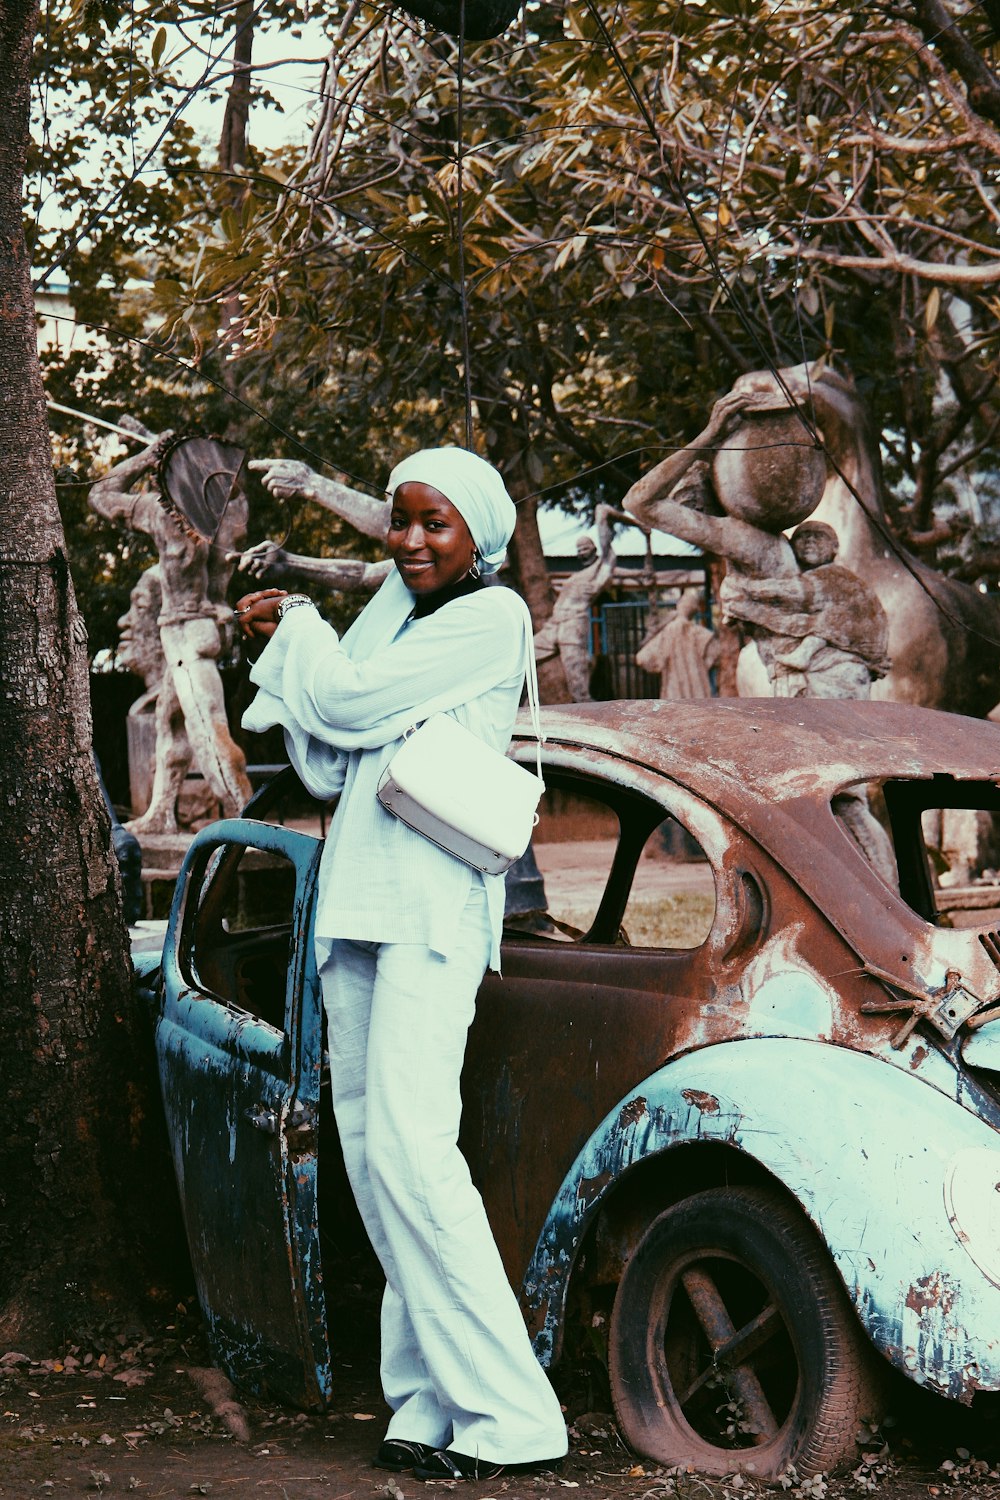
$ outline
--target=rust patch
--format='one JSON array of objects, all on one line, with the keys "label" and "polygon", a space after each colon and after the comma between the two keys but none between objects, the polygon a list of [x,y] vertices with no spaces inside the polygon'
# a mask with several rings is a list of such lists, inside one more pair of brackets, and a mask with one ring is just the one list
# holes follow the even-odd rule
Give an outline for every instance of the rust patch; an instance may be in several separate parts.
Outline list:
[{"label": "rust patch", "polygon": [[921,1065],[928,1055],[928,1049],[921,1046],[915,1048],[909,1064],[911,1070],[915,1070]]},{"label": "rust patch", "polygon": [[720,1110],[719,1101],[715,1096],[695,1089],[683,1089],[682,1096],[703,1114],[718,1114]]},{"label": "rust patch", "polygon": [[550,1302],[548,1298],[534,1305],[529,1303],[525,1319],[530,1337],[534,1338],[543,1331],[549,1318],[550,1308]]},{"label": "rust patch", "polygon": [[595,1200],[609,1183],[613,1180],[614,1175],[611,1171],[607,1170],[595,1176],[582,1179],[577,1192],[578,1201],[588,1205]]},{"label": "rust patch", "polygon": [[635,1124],[647,1114],[648,1108],[646,1099],[640,1095],[623,1105],[618,1121],[618,1129],[623,1130]]},{"label": "rust patch", "polygon": [[932,1272],[912,1285],[906,1297],[906,1307],[920,1315],[932,1309],[938,1309],[945,1314],[951,1311],[954,1303],[954,1293],[942,1277],[940,1272]]}]

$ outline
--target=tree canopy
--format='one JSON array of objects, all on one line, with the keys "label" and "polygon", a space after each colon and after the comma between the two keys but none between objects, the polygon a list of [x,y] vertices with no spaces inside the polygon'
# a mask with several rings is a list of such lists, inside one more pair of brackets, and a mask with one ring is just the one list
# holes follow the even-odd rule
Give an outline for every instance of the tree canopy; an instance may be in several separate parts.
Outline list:
[{"label": "tree canopy", "polygon": [[[476,440],[511,479],[528,522],[538,494],[586,505],[613,493],[700,427],[710,402],[743,370],[823,358],[854,374],[882,438],[893,519],[904,542],[971,576],[991,565],[999,420],[997,314],[1000,280],[996,196],[1000,93],[989,10],[917,0],[893,8],[871,1],[847,13],[807,0],[761,10],[746,0],[712,0],[666,8],[652,0],[561,0],[529,5],[498,38],[473,45],[416,25],[411,15],[351,0],[325,13],[326,46],[311,138],[266,145],[276,95],[247,42],[257,28],[276,27],[295,51],[298,12],[279,0],[214,18],[235,49],[213,74],[216,91],[241,89],[250,145],[241,151],[198,142],[175,110],[180,93],[163,27],[181,8],[151,6],[142,22],[106,16],[119,106],[111,115],[115,217],[94,221],[93,194],[80,190],[72,227],[60,232],[83,310],[111,297],[147,343],[124,357],[128,381],[141,371],[151,409],[194,411],[259,451],[289,452],[379,484],[400,446],[466,438],[467,396],[476,414]],[[129,113],[140,109],[159,145],[137,172],[129,157]],[[86,40],[59,65],[96,99]],[[49,179],[78,168],[82,150],[71,130]],[[92,407],[125,391],[103,372],[85,393]],[[182,13],[207,25],[212,9],[190,6]]]}]

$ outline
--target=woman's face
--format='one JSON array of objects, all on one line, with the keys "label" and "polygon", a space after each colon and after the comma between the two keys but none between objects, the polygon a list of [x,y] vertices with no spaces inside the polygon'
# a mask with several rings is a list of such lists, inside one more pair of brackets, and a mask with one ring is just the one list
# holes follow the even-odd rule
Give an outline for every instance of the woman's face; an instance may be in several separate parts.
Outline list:
[{"label": "woman's face", "polygon": [[387,542],[388,551],[408,588],[415,594],[428,594],[456,583],[467,574],[475,558],[475,544],[465,521],[459,512],[443,494],[430,485],[420,482],[408,482],[398,487],[393,495]]}]

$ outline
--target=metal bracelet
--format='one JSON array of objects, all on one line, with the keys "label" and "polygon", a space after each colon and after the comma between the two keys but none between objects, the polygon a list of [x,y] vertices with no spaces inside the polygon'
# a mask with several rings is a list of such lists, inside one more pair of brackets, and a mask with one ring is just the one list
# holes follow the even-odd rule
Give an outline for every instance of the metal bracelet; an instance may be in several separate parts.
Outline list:
[{"label": "metal bracelet", "polygon": [[300,594],[291,594],[282,600],[277,609],[277,622],[281,622],[287,612],[292,608],[305,605],[313,606],[313,601],[307,596]]}]

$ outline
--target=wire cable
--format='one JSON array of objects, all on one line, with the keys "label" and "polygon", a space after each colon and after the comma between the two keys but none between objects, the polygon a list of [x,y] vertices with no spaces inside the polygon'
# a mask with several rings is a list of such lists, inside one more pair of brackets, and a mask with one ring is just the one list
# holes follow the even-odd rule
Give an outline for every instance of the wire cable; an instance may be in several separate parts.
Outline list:
[{"label": "wire cable", "polygon": [[460,0],[457,72],[456,165],[457,177],[456,200],[457,230],[458,287],[460,306],[464,386],[466,447],[474,452],[469,316],[465,253],[464,185],[464,94],[465,72],[465,0]]}]

